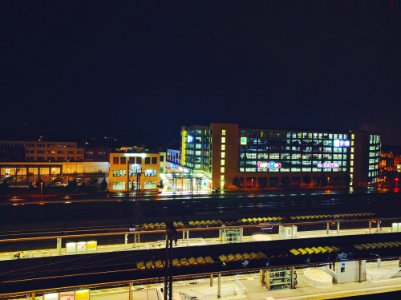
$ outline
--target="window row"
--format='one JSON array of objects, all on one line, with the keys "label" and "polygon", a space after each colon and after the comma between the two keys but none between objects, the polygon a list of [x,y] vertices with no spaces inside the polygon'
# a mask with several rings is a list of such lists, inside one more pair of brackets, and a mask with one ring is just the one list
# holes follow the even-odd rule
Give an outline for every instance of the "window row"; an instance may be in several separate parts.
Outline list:
[{"label": "window row", "polygon": [[[148,169],[143,172],[145,177],[152,177],[157,176],[157,171],[152,169]],[[113,170],[112,175],[114,177],[122,177],[126,176],[126,170]],[[138,175],[137,169],[131,169],[129,175],[130,177],[137,176],[137,173]]]},{"label": "window row", "polygon": [[348,134],[329,133],[323,132],[318,133],[316,132],[280,132],[258,131],[252,131],[242,130],[241,135],[249,137],[255,137],[255,138],[259,137],[267,139],[269,138],[278,139],[290,138],[295,139],[347,139],[349,138]]},{"label": "window row", "polygon": [[347,172],[347,167],[329,168],[290,168],[264,169],[260,169],[252,167],[241,167],[239,172],[275,172],[275,173],[279,172],[283,173],[284,172],[331,172]]},{"label": "window row", "polygon": [[[127,157],[113,157],[113,163],[114,165],[119,164],[127,164]],[[142,157],[129,157],[128,160],[128,164],[142,164]],[[158,162],[158,161],[157,157],[145,157],[144,162],[144,164],[157,164]]]},{"label": "window row", "polygon": [[254,159],[263,160],[269,160],[288,159],[288,160],[292,159],[315,160],[328,159],[343,160],[347,160],[348,156],[347,154],[328,154],[330,153],[322,154],[302,154],[296,153],[298,154],[280,153],[241,153],[240,155],[240,159],[243,160],[249,159],[250,160],[256,160]]},{"label": "window row", "polygon": [[[120,190],[126,190],[126,182],[113,182],[112,185],[112,189],[117,191]],[[156,189],[157,187],[157,185],[155,181],[145,181],[144,184],[144,188],[145,190],[150,189]],[[132,190],[137,190],[138,188],[137,182],[129,182],[129,189]]]}]

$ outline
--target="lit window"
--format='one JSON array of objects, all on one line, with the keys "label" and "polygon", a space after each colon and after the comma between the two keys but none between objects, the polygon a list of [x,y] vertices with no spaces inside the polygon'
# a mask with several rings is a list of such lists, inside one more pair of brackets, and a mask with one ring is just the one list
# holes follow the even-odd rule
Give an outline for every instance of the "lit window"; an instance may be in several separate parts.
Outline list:
[{"label": "lit window", "polygon": [[121,177],[126,175],[126,170],[113,170],[113,177]]},{"label": "lit window", "polygon": [[222,137],[221,139],[221,143],[224,144],[226,143],[226,137]]},{"label": "lit window", "polygon": [[225,178],[225,176],[223,175],[220,176],[220,181],[223,182],[224,182]]},{"label": "lit window", "polygon": [[221,132],[222,136],[225,136],[226,134],[226,130],[224,128]]},{"label": "lit window", "polygon": [[221,145],[221,150],[224,151],[225,151],[226,148],[225,145]]},{"label": "lit window", "polygon": [[247,145],[247,137],[241,137],[240,140],[240,144],[243,145]]},{"label": "lit window", "polygon": [[225,152],[221,152],[221,158],[225,158]]},{"label": "lit window", "polygon": [[221,167],[220,171],[222,172],[220,173],[225,173],[225,167]]},{"label": "lit window", "polygon": [[125,190],[125,184],[126,186],[125,182],[113,182],[112,186],[113,190]]},{"label": "lit window", "polygon": [[225,160],[223,158],[221,161],[221,166],[224,166],[225,164]]}]

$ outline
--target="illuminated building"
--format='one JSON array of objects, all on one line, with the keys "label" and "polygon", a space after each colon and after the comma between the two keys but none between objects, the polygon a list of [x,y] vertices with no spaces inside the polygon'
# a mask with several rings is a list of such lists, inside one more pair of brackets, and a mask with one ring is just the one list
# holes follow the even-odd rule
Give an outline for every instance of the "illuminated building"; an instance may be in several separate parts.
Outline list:
[{"label": "illuminated building", "polygon": [[[64,142],[42,141],[0,141],[0,148],[11,147],[23,147],[25,154],[25,161],[36,161],[49,162],[56,161],[60,162],[69,161],[84,161],[84,152],[83,148],[79,148],[76,142]],[[8,161],[21,161],[21,159],[10,159],[9,157]]]},{"label": "illuminated building", "polygon": [[74,178],[80,177],[84,179],[88,177],[99,178],[105,178],[108,176],[109,168],[109,162],[0,162],[0,179],[12,176],[16,182],[35,182],[40,178],[44,183],[48,183],[57,178],[63,179],[66,182]]},{"label": "illuminated building", "polygon": [[135,152],[130,152],[130,149],[126,149],[122,151],[110,153],[109,187],[109,191],[115,192],[142,191],[158,191],[160,184],[160,167],[161,153],[151,153],[143,152],[139,153]]},{"label": "illuminated building", "polygon": [[190,126],[182,128],[182,164],[196,171],[202,172],[212,180],[212,189],[267,188],[283,188],[287,187],[300,188],[366,186],[376,184],[378,176],[380,151],[380,135],[359,131],[280,130],[270,129],[242,129],[236,124],[213,123],[208,126]]}]

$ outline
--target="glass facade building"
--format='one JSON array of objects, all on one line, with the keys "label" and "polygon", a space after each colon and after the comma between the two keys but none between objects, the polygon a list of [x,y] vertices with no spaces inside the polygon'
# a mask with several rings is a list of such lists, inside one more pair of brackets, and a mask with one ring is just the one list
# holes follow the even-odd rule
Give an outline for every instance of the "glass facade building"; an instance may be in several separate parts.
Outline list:
[{"label": "glass facade building", "polygon": [[282,172],[286,173],[291,172],[320,172],[323,170],[326,172],[347,172],[349,167],[349,160],[350,144],[349,135],[345,133],[307,132],[275,131],[259,130],[241,130],[240,145],[239,172],[250,172],[269,173]]},{"label": "glass facade building", "polygon": [[236,124],[213,123],[208,126],[195,126],[183,127],[182,153],[187,153],[183,157],[183,164],[195,170],[201,170],[209,173],[213,188],[220,189],[287,187],[318,187],[331,186],[335,187],[366,186],[376,184],[379,171],[380,145],[380,136],[361,131],[286,130],[268,129],[249,129],[241,128]]},{"label": "glass facade building", "polygon": [[206,126],[191,126],[183,130],[182,134],[185,141],[186,149],[182,152],[185,153],[185,158],[186,166],[192,169],[201,171],[210,172],[210,133],[210,129]]},{"label": "glass facade building", "polygon": [[380,136],[378,135],[369,135],[369,163],[368,172],[369,182],[372,183],[377,183],[377,181],[379,174],[380,150],[381,152]]}]

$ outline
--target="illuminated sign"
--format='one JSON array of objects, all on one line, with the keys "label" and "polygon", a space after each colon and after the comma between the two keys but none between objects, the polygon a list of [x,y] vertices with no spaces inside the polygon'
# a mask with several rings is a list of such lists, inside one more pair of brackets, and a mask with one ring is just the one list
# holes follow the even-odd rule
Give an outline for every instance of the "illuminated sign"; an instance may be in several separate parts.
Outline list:
[{"label": "illuminated sign", "polygon": [[334,147],[349,147],[350,145],[350,141],[348,140],[334,140]]},{"label": "illuminated sign", "polygon": [[243,145],[247,145],[247,137],[241,137],[240,140],[240,144]]},{"label": "illuminated sign", "polygon": [[187,135],[187,143],[193,143],[194,137],[191,135]]},{"label": "illuminated sign", "polygon": [[258,161],[257,163],[257,167],[260,168],[274,169],[278,169],[282,167],[281,163],[277,163],[273,161],[267,162],[262,162]]},{"label": "illuminated sign", "polygon": [[336,163],[330,163],[324,162],[326,163],[318,163],[317,166],[319,168],[337,168],[340,166]]},{"label": "illuminated sign", "polygon": [[68,292],[60,292],[60,300],[74,300],[75,296],[75,295],[74,291],[70,291]]}]

